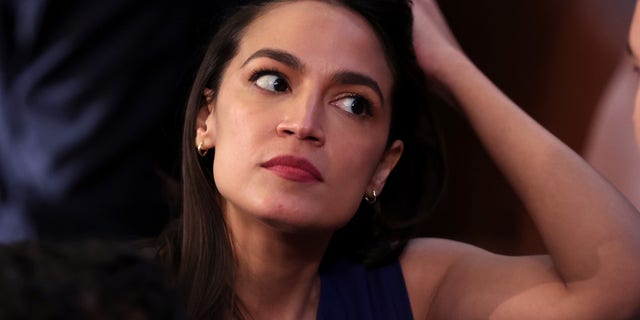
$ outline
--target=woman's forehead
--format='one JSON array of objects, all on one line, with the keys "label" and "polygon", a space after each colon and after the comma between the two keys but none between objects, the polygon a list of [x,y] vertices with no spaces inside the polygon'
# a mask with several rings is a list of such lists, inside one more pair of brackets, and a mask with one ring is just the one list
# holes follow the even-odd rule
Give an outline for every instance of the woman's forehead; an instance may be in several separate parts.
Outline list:
[{"label": "woman's forehead", "polygon": [[350,10],[345,7],[325,2],[310,0],[292,1],[279,2],[269,5],[247,28],[244,39],[251,38],[271,42],[282,40],[300,39],[309,42],[324,38],[332,38],[337,45],[342,39],[362,39],[364,43],[368,40],[377,40],[375,33],[364,18],[357,13]]},{"label": "woman's forehead", "polygon": [[380,81],[387,79],[391,81],[392,76],[383,47],[374,31],[365,19],[356,13],[342,6],[318,1],[294,1],[273,4],[253,22],[248,26],[240,42],[238,58],[243,61],[259,50],[267,48],[280,50],[288,52],[297,57],[305,64],[321,64],[338,68],[346,68],[369,73]]}]

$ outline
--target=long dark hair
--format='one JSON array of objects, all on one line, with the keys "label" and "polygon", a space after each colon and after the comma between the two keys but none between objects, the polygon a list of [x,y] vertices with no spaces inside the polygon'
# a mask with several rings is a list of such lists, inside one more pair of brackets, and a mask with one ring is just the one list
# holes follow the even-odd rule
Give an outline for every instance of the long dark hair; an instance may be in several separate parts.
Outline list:
[{"label": "long dark hair", "polygon": [[[323,260],[323,265],[339,258],[349,258],[371,265],[397,258],[411,234],[419,212],[429,211],[437,197],[442,183],[442,167],[438,145],[426,104],[424,77],[416,61],[412,43],[412,16],[409,0],[324,0],[326,2],[350,9],[366,19],[380,40],[394,78],[392,93],[392,118],[388,141],[401,140],[405,143],[405,153],[387,182],[384,195],[374,207],[363,202],[351,222],[335,233]],[[224,22],[210,43],[193,85],[187,106],[183,136],[183,211],[181,219],[164,234],[165,243],[160,247],[161,256],[172,269],[183,292],[189,319],[241,317],[240,302],[234,294],[235,259],[221,208],[222,199],[214,183],[212,170],[213,152],[202,158],[197,154],[194,143],[198,110],[206,103],[203,94],[205,87],[217,91],[223,74],[230,60],[234,57],[246,27],[275,2],[284,2],[296,0],[258,1],[241,8]]]}]

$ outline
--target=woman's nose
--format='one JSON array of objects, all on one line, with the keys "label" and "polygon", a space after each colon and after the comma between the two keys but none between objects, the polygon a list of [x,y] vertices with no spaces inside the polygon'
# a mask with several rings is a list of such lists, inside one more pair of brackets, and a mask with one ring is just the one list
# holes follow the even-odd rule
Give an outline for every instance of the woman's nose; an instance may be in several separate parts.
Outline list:
[{"label": "woman's nose", "polygon": [[308,141],[319,146],[324,144],[325,140],[325,134],[323,124],[324,111],[321,99],[307,99],[304,101],[293,103],[287,107],[283,117],[276,127],[277,134],[282,137],[294,137],[298,139]]}]

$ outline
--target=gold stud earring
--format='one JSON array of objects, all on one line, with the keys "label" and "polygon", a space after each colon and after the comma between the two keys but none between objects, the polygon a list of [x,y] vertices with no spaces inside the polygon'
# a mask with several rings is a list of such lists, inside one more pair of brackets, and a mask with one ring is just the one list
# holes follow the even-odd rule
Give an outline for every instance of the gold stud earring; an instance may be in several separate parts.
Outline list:
[{"label": "gold stud earring", "polygon": [[374,204],[377,200],[377,194],[375,190],[372,190],[371,196],[365,193],[364,198],[365,201],[370,204]]},{"label": "gold stud earring", "polygon": [[198,144],[197,149],[197,153],[202,157],[206,156],[208,149],[202,149],[202,148],[204,141],[202,141]]}]

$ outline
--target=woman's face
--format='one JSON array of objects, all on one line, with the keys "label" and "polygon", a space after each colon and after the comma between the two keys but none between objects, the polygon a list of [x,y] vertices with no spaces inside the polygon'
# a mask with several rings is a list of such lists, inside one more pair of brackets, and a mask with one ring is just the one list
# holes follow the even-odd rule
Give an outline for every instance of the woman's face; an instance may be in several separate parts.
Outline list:
[{"label": "woman's face", "polygon": [[396,141],[387,149],[387,138],[390,124],[392,76],[382,48],[375,34],[362,17],[342,7],[316,1],[295,1],[275,5],[248,26],[239,46],[237,55],[231,60],[224,74],[216,98],[200,111],[196,143],[204,142],[203,148],[215,148],[214,175],[216,185],[225,200],[223,209],[227,219],[255,219],[284,231],[295,232],[317,230],[335,230],[348,222],[360,204],[364,193],[374,190],[379,194],[389,173],[402,153],[402,142]]}]

